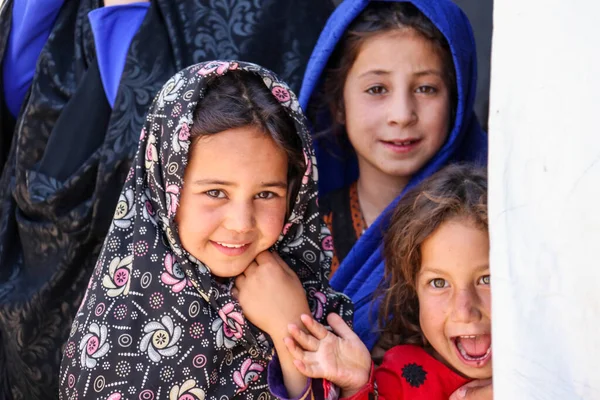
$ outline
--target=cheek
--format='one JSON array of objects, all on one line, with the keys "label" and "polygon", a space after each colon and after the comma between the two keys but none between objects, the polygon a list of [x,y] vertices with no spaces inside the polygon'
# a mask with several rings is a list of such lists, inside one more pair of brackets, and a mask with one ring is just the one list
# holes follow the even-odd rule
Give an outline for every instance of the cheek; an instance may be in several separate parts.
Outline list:
[{"label": "cheek", "polygon": [[442,296],[434,296],[427,294],[419,293],[419,316],[421,328],[425,336],[429,342],[435,342],[440,333],[444,330],[446,303]]},{"label": "cheek", "polygon": [[491,318],[491,291],[488,289],[480,289],[480,299],[482,307],[482,311],[490,320]]},{"label": "cheek", "polygon": [[176,219],[180,238],[184,248],[189,251],[209,237],[211,233],[215,231],[219,224],[221,218],[218,210],[214,210],[191,203],[182,201],[180,205]]},{"label": "cheek", "polygon": [[421,120],[427,131],[431,133],[435,143],[441,146],[445,141],[449,133],[450,128],[450,116],[449,103],[445,100],[441,100],[432,104],[430,103],[422,105]]},{"label": "cheek", "polygon": [[268,247],[275,243],[282,231],[285,220],[286,208],[286,201],[282,199],[276,202],[276,204],[262,205],[256,209],[256,223],[261,235],[265,241],[269,241]]}]

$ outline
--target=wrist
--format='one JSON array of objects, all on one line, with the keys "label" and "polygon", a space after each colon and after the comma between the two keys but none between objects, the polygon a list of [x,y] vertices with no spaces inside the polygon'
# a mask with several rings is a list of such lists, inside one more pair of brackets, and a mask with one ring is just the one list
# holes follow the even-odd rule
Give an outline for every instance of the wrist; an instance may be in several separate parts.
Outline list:
[{"label": "wrist", "polygon": [[371,367],[369,371],[365,374],[363,379],[362,379],[355,385],[344,387],[340,385],[341,393],[341,397],[344,398],[354,397],[358,394],[362,394],[363,392],[370,393],[375,390],[375,385],[374,374],[375,368],[373,363],[371,363]]}]

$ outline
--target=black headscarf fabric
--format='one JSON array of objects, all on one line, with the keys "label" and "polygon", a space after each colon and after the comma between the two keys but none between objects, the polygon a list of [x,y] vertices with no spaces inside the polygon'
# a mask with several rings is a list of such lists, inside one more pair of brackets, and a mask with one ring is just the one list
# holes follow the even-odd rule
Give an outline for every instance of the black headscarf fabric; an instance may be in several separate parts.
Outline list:
[{"label": "black headscarf fabric", "polygon": [[100,0],[65,1],[40,57],[30,91],[17,121],[14,133],[3,130],[0,136],[12,135],[12,143],[0,182],[0,398],[29,399],[54,399],[58,391],[57,371],[73,317],[77,310],[107,232],[137,145],[145,114],[154,96],[169,78],[188,65],[211,59],[242,59],[258,63],[274,71],[297,88],[312,47],[331,8],[330,3],[317,0],[286,2],[271,0],[217,0],[153,1],[143,23],[131,44],[114,107],[110,109],[104,95],[95,55],[93,37],[87,15],[93,9],[102,5]]},{"label": "black headscarf fabric", "polygon": [[271,357],[272,346],[263,334],[246,321],[239,306],[229,292],[234,279],[219,282],[210,274],[210,267],[190,255],[182,246],[174,219],[177,210],[190,148],[190,135],[195,107],[211,107],[202,102],[208,82],[232,71],[260,76],[268,89],[292,118],[301,141],[307,167],[292,212],[274,248],[298,275],[307,294],[314,316],[323,323],[328,312],[337,311],[351,321],[350,299],[329,289],[327,273],[332,258],[329,250],[330,234],[320,220],[317,202],[317,169],[309,134],[296,95],[272,73],[254,64],[230,61],[199,63],[182,71],[168,81],[153,103],[141,133],[139,149],[120,196],[110,229],[80,310],[77,314],[66,346],[60,375],[61,399],[115,399],[128,398],[157,398],[168,393],[171,399],[229,398],[235,395],[249,399],[269,395],[266,376],[267,362]]}]

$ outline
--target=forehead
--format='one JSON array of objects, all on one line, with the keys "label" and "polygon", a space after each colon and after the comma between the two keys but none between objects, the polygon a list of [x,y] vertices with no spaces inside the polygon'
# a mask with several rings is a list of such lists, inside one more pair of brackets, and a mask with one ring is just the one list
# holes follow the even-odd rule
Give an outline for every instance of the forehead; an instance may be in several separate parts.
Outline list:
[{"label": "forehead", "polygon": [[287,173],[287,153],[274,140],[270,135],[257,127],[251,126],[238,128],[231,129],[214,134],[202,136],[194,142],[190,149],[188,164],[185,172],[186,176],[210,175],[214,177],[225,176],[232,178],[248,179],[249,176],[258,175]]},{"label": "forehead", "polygon": [[476,226],[473,222],[463,219],[454,219],[442,223],[421,245],[422,272],[433,269],[451,274],[473,273],[489,267],[489,237],[488,232]]},{"label": "forehead", "polygon": [[404,28],[385,32],[366,38],[360,47],[355,61],[350,71],[359,74],[371,69],[378,69],[390,71],[418,72],[420,70],[436,70],[441,74],[443,70],[443,62],[440,49],[432,42],[411,28]]}]

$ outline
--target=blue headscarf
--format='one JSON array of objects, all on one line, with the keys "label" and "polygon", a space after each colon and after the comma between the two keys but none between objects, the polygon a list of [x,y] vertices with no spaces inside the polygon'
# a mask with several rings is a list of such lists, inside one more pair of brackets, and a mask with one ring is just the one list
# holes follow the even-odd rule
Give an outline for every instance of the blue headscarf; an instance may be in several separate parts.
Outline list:
[{"label": "blue headscarf", "polygon": [[[487,160],[487,135],[482,130],[476,118],[473,107],[476,90],[477,72],[475,42],[469,21],[461,9],[449,0],[403,0],[416,6],[425,16],[429,18],[445,37],[450,47],[456,72],[457,90],[457,105],[454,125],[445,144],[434,156],[411,180],[404,190],[387,208],[365,232],[342,262],[331,281],[333,288],[348,295],[355,304],[354,329],[368,347],[372,348],[377,340],[376,326],[378,307],[373,302],[373,293],[381,281],[384,271],[382,248],[382,236],[388,225],[390,212],[405,192],[450,162],[466,161],[484,164]],[[348,26],[370,4],[369,0],[346,0],[332,14],[319,39],[307,67],[300,94],[300,104],[306,110],[313,94],[323,82],[322,76],[331,55]],[[332,190],[349,185],[358,178],[358,169],[355,157],[336,157],[315,143],[320,175],[319,188],[321,197]],[[327,110],[320,110],[318,116],[319,124],[331,119]],[[370,0],[377,1],[393,1],[389,0]]]}]

